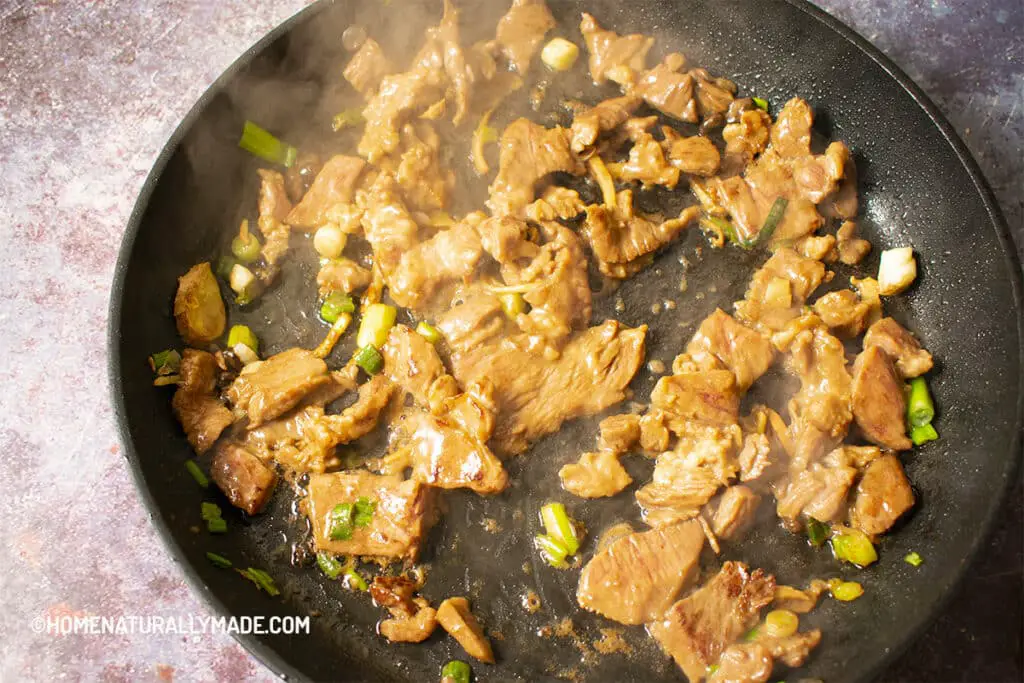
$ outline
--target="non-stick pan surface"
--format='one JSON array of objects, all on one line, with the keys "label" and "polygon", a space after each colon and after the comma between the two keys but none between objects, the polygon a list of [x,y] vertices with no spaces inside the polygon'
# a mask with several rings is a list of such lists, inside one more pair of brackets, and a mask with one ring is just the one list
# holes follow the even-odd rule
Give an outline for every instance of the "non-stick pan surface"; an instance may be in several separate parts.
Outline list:
[{"label": "non-stick pan surface", "polygon": [[[792,95],[804,97],[815,107],[818,133],[850,144],[859,168],[863,227],[877,249],[863,270],[874,270],[881,248],[910,245],[919,253],[920,279],[907,295],[887,301],[887,310],[919,334],[938,360],[931,385],[937,398],[939,439],[904,458],[920,503],[897,531],[881,542],[881,561],[865,571],[841,570],[830,557],[769,524],[723,554],[775,572],[781,581],[801,584],[813,576],[855,576],[867,589],[863,598],[847,605],[828,600],[804,622],[824,629],[823,642],[799,676],[838,681],[867,679],[879,672],[940,608],[992,522],[1020,454],[1021,294],[1019,267],[1003,221],[975,164],[935,108],[901,72],[854,33],[807,3],[785,0],[551,3],[563,34],[581,43],[576,26],[582,8],[619,32],[636,31],[656,35],[658,51],[680,50],[690,59],[778,106]],[[191,452],[170,411],[168,390],[153,388],[145,357],[156,350],[180,345],[169,310],[178,276],[194,263],[213,257],[240,216],[254,213],[255,162],[235,147],[243,118],[251,118],[303,145],[331,144],[351,148],[355,138],[334,137],[324,123],[340,104],[333,88],[342,58],[339,36],[344,27],[356,21],[396,54],[409,55],[440,7],[409,12],[405,2],[317,3],[281,26],[243,56],[198,102],[160,155],[134,210],[118,263],[110,320],[111,383],[127,457],[155,522],[193,586],[224,615],[313,615],[310,635],[241,637],[242,644],[286,677],[325,680],[436,680],[442,663],[463,653],[439,632],[422,646],[387,646],[373,630],[379,612],[311,567],[294,567],[292,544],[301,537],[282,486],[269,513],[250,521],[228,510],[231,533],[219,538],[193,532],[203,494],[182,469]],[[575,671],[588,681],[682,680],[681,674],[639,629],[624,629],[634,654],[597,656],[589,644],[612,624],[578,610],[573,599],[577,571],[558,572],[537,564],[530,546],[538,506],[551,498],[561,499],[592,531],[636,515],[631,491],[612,501],[583,502],[558,491],[556,470],[593,444],[596,419],[571,424],[508,464],[514,482],[506,493],[489,499],[458,493],[447,496],[447,512],[428,538],[426,559],[432,565],[424,594],[435,603],[448,595],[465,594],[493,633],[499,665],[475,667],[480,681],[549,680]],[[669,363],[707,313],[740,297],[751,270],[764,255],[706,248],[704,238],[694,231],[595,308],[594,321],[613,316],[627,324],[651,323],[649,357]],[[278,289],[252,310],[229,313],[258,327],[267,354],[296,344],[312,347],[325,331],[315,318],[312,257],[291,262]],[[284,594],[272,600],[235,574],[212,568],[203,555],[209,549],[271,572]],[[463,4],[469,41],[490,32],[505,1]],[[606,93],[556,78],[548,103],[580,90],[589,102]],[[543,628],[572,617],[578,638],[539,635]],[[655,378],[645,370],[633,381],[638,400],[645,400]],[[520,603],[527,590],[537,591],[543,608],[531,614]],[[635,457],[628,464],[640,482],[651,466]],[[927,559],[918,569],[900,560],[911,549]],[[475,202],[482,186],[468,178],[460,185]],[[484,519],[495,519],[499,533],[484,529]]]}]

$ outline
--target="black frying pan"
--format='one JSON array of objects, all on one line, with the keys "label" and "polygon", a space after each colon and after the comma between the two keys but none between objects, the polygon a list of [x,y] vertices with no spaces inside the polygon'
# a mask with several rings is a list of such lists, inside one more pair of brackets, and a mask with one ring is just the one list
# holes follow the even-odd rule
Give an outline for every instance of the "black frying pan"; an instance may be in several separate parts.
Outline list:
[{"label": "black frying pan", "polygon": [[[1021,410],[1021,272],[1004,222],[973,160],[934,106],[897,68],[852,31],[803,1],[774,0],[606,3],[551,2],[564,34],[580,43],[576,26],[581,8],[594,12],[607,27],[657,35],[657,50],[681,50],[694,62],[779,105],[794,94],[814,105],[820,134],[846,141],[855,152],[863,199],[862,224],[877,250],[864,269],[874,270],[880,248],[910,244],[920,255],[921,278],[908,294],[887,302],[887,310],[919,334],[939,361],[932,383],[940,413],[937,426],[942,438],[904,458],[920,502],[913,513],[881,546],[881,561],[864,572],[841,570],[829,557],[769,524],[725,554],[766,568],[787,583],[840,574],[862,580],[868,593],[854,604],[828,600],[804,622],[824,629],[823,642],[800,675],[841,682],[875,676],[936,613],[989,529],[1019,459]],[[154,389],[145,359],[154,350],[180,345],[169,310],[177,277],[195,262],[212,258],[241,214],[254,212],[255,162],[235,147],[243,118],[252,118],[303,146],[333,138],[324,124],[339,107],[338,93],[322,85],[336,78],[342,57],[339,34],[355,20],[394,53],[409,55],[440,11],[411,15],[407,3],[359,3],[318,3],[279,27],[240,58],[202,97],[165,147],[137,202],[122,246],[111,303],[110,378],[125,448],[144,501],[191,583],[221,615],[315,615],[310,636],[242,637],[242,643],[279,674],[297,678],[340,680],[436,680],[441,665],[462,651],[440,632],[420,646],[388,646],[372,631],[379,612],[311,568],[292,567],[292,546],[299,525],[289,521],[289,497],[279,490],[270,513],[252,521],[227,511],[233,532],[223,538],[191,533],[203,495],[182,469],[190,451],[170,411],[168,390]],[[540,628],[569,615],[583,640],[591,642],[606,623],[574,607],[575,573],[538,567],[529,546],[537,507],[550,498],[562,499],[592,530],[636,515],[631,492],[613,501],[582,502],[557,491],[557,468],[593,444],[596,420],[582,420],[543,441],[509,465],[514,483],[506,493],[490,500],[459,493],[447,496],[449,510],[426,544],[432,569],[425,593],[435,603],[449,594],[468,594],[482,620],[503,637],[494,641],[500,664],[474,667],[480,680],[547,680],[574,668],[590,681],[682,680],[681,674],[639,629],[625,630],[635,655],[583,656],[570,639],[538,637]],[[616,313],[611,297],[596,306],[594,320],[615,316],[628,324],[652,323],[649,357],[669,362],[706,313],[739,297],[758,257],[734,249],[711,252],[695,230],[619,291],[627,309]],[[252,311],[230,311],[231,317],[258,325],[268,354],[295,344],[313,347],[325,330],[315,319],[311,257],[289,264],[280,287]],[[272,600],[236,575],[207,564],[207,549],[270,571],[284,592]],[[506,1],[463,4],[468,41],[489,33]],[[580,90],[592,101],[603,94],[576,80],[557,81],[547,103]],[[527,588],[539,592],[544,609],[529,615],[519,604]],[[689,259],[689,292],[679,293],[681,255]],[[654,383],[643,371],[633,384],[641,401]],[[917,570],[900,561],[912,549],[927,559]],[[651,466],[635,458],[628,463],[640,482]],[[483,517],[494,517],[504,531],[496,535],[482,530]],[[652,303],[675,300],[675,309],[652,315]],[[355,140],[333,137],[349,149]]]}]

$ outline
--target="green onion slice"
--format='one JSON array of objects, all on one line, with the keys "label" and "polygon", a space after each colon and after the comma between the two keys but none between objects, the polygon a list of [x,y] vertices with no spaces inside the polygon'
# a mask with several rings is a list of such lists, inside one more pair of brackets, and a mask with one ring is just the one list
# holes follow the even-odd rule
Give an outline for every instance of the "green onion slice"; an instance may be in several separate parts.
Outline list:
[{"label": "green onion slice", "polygon": [[211,552],[206,552],[205,554],[208,560],[215,566],[223,569],[230,568],[233,566],[231,561],[219,554]]},{"label": "green onion slice", "polygon": [[921,427],[931,423],[935,415],[935,408],[927,384],[923,377],[916,377],[909,382],[907,406],[907,420],[911,427]]},{"label": "green onion slice", "polygon": [[813,517],[809,517],[806,525],[806,529],[809,542],[815,547],[819,547],[823,545],[830,535],[830,530],[828,526]]},{"label": "green onion slice", "polygon": [[457,660],[452,660],[445,664],[441,671],[442,683],[470,683],[471,677],[471,668],[467,663]]},{"label": "green onion slice", "polygon": [[220,534],[221,533],[226,533],[228,527],[226,520],[219,518],[207,520],[207,528],[210,533]]},{"label": "green onion slice", "polygon": [[788,199],[779,196],[774,202],[769,212],[761,229],[754,240],[758,243],[763,243],[770,239],[775,230],[785,214],[788,203]]},{"label": "green onion slice", "polygon": [[242,325],[233,325],[230,330],[228,336],[227,344],[229,348],[233,348],[238,344],[242,344],[251,349],[254,353],[258,353],[259,345],[257,337],[248,326]]},{"label": "green onion slice", "polygon": [[569,553],[567,548],[558,540],[546,535],[537,535],[535,538],[535,545],[542,555],[547,563],[553,567],[559,568],[563,568],[567,566],[566,559]]},{"label": "green onion slice", "polygon": [[337,132],[349,127],[357,126],[366,121],[361,109],[352,108],[344,110],[333,117],[332,122],[332,129]]},{"label": "green onion slice", "polygon": [[921,555],[915,551],[909,553],[903,558],[905,562],[915,567],[919,567],[923,563],[923,559]]},{"label": "green onion slice", "polygon": [[201,517],[204,521],[208,521],[222,518],[222,509],[216,504],[205,501],[201,503]]},{"label": "green onion slice", "polygon": [[324,552],[317,553],[317,563],[322,572],[330,579],[337,579],[343,573],[344,569],[343,565],[335,558],[329,554]]},{"label": "green onion slice", "polygon": [[573,524],[567,513],[563,503],[548,503],[541,508],[540,517],[548,536],[560,542],[562,546],[566,548],[568,555],[574,555],[579,549],[580,544]]},{"label": "green onion slice", "polygon": [[151,355],[148,360],[151,368],[157,375],[162,376],[171,375],[177,373],[180,368],[181,356],[175,349],[168,349]]},{"label": "green onion slice", "polygon": [[209,486],[209,480],[198,464],[195,460],[190,459],[185,462],[185,468],[189,473],[201,487],[206,488]]},{"label": "green onion slice", "polygon": [[363,577],[353,568],[345,570],[344,574],[350,588],[364,592],[368,590],[368,585]]},{"label": "green onion slice", "polygon": [[344,503],[336,505],[328,514],[327,521],[328,535],[330,539],[336,541],[347,540],[351,538],[353,531],[353,515],[354,507],[352,503]]},{"label": "green onion slice", "polygon": [[424,321],[421,321],[416,328],[416,332],[425,338],[432,344],[435,344],[441,340],[441,333],[432,325]]},{"label": "green onion slice", "polygon": [[912,427],[910,437],[914,445],[919,446],[930,441],[936,440],[940,437],[932,424],[927,424],[919,427]]},{"label": "green onion slice", "polygon": [[752,100],[755,105],[756,106],[766,112],[768,111],[769,104],[767,100],[759,97],[752,97]]},{"label": "green onion slice", "polygon": [[355,363],[368,374],[372,375],[377,373],[383,368],[383,358],[380,353],[373,345],[366,345],[359,349],[353,357]]},{"label": "green onion slice", "polygon": [[867,566],[878,560],[877,552],[867,535],[858,530],[852,529],[832,537],[831,541],[834,555],[838,559],[852,563],[860,567]]},{"label": "green onion slice", "polygon": [[342,314],[346,313],[351,314],[355,312],[355,305],[351,297],[342,292],[330,292],[324,299],[321,305],[320,312],[320,316],[323,321],[332,324],[336,322]]},{"label": "green onion slice", "polygon": [[353,524],[357,527],[364,527],[369,525],[372,521],[377,505],[376,501],[372,501],[365,497],[361,497],[355,503],[353,509]]},{"label": "green onion slice", "polygon": [[245,570],[236,570],[240,574],[254,583],[260,589],[272,596],[280,595],[280,591],[276,586],[272,577],[266,572],[260,569],[250,567]]},{"label": "green onion slice", "polygon": [[298,152],[295,147],[278,139],[273,135],[256,124],[247,120],[244,124],[242,136],[238,143],[241,148],[268,162],[290,167],[294,164]]}]

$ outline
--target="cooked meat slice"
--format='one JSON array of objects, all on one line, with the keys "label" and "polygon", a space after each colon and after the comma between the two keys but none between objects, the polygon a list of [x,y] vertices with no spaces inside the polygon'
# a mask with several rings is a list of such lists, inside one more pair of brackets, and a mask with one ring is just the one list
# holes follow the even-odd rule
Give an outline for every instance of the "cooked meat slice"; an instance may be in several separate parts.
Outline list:
[{"label": "cooked meat slice", "polygon": [[344,78],[359,92],[365,97],[369,98],[376,92],[384,77],[393,74],[396,70],[379,45],[373,38],[366,38],[360,47],[350,59],[343,72]]},{"label": "cooked meat slice", "polygon": [[226,323],[226,314],[218,283],[208,262],[202,262],[192,267],[183,275],[179,277],[173,305],[173,310],[177,331],[186,344],[197,346],[205,346],[213,342],[223,334]]},{"label": "cooked meat slice", "polygon": [[727,485],[737,472],[735,458],[736,438],[732,431],[726,431],[713,427],[694,427],[681,437],[673,450],[658,455],[651,482],[637,492],[636,499],[642,510],[645,522],[655,528],[695,517],[720,488]]},{"label": "cooked meat slice", "polygon": [[599,85],[610,79],[620,83],[631,83],[637,73],[643,72],[646,67],[646,55],[654,43],[654,38],[638,34],[620,36],[612,31],[603,29],[591,14],[583,13],[580,28],[589,52],[589,70],[594,83]]},{"label": "cooked meat slice", "polygon": [[801,590],[785,585],[777,585],[773,602],[773,607],[777,609],[785,609],[800,614],[807,613],[813,610],[822,594],[828,590],[828,585],[825,581],[818,579],[813,579],[807,589]]},{"label": "cooked meat slice", "polygon": [[781,157],[797,157],[804,156],[810,153],[811,138],[811,129],[813,122],[813,113],[808,103],[800,98],[792,98],[784,106],[777,116],[771,131],[771,140],[772,146]]},{"label": "cooked meat slice", "polygon": [[624,414],[607,417],[599,423],[599,450],[605,450],[617,453],[623,453],[631,449],[641,438],[640,416],[633,414]]},{"label": "cooked meat slice", "polygon": [[440,138],[432,126],[421,120],[414,125],[410,123],[403,126],[401,132],[402,151],[395,173],[395,177],[409,206],[414,209],[427,212],[444,210],[448,204],[448,195],[455,182],[454,173],[449,169],[443,167],[441,161]]},{"label": "cooked meat slice", "polygon": [[773,463],[771,456],[771,445],[767,436],[763,434],[749,434],[744,437],[743,446],[738,457],[740,468],[740,480],[744,482],[751,481],[759,478]]},{"label": "cooked meat slice", "polygon": [[172,400],[172,410],[182,426],[189,443],[198,454],[206,452],[216,441],[220,435],[234,420],[232,413],[217,397],[215,392],[218,369],[214,357],[208,352],[187,348],[183,352],[179,372],[180,380]]},{"label": "cooked meat slice", "polygon": [[759,633],[755,642],[768,650],[773,659],[781,661],[790,668],[795,668],[803,665],[809,655],[811,650],[819,644],[821,637],[821,631],[817,629],[807,632],[801,632],[785,637],[775,637],[763,632]]},{"label": "cooked meat slice", "polygon": [[453,597],[445,600],[441,603],[437,611],[437,620],[445,630],[460,644],[467,654],[484,663],[493,664],[495,660],[490,643],[477,619],[470,610],[469,601],[463,597]]},{"label": "cooked meat slice", "polygon": [[878,346],[869,346],[856,358],[853,368],[852,409],[855,421],[869,441],[892,450],[908,450],[913,445],[906,434],[906,399],[904,387],[889,356]]},{"label": "cooked meat slice", "polygon": [[454,375],[463,386],[485,378],[494,384],[499,413],[493,441],[496,450],[503,453],[518,453],[526,449],[530,442],[559,428],[564,421],[598,412],[622,400],[629,383],[639,367],[644,356],[646,327],[623,328],[614,320],[585,330],[569,340],[554,360],[540,351],[529,350],[524,339],[514,337],[499,341],[494,339],[493,322],[502,315],[497,304],[483,305],[477,300],[453,308],[439,320],[438,327],[445,336],[452,351],[451,362]]},{"label": "cooked meat slice", "polygon": [[698,207],[686,207],[678,218],[664,221],[657,221],[642,216],[634,212],[632,191],[624,190],[618,194],[616,210],[610,211],[603,205],[588,205],[583,230],[590,247],[601,266],[607,265],[614,266],[628,265],[668,244],[673,240],[701,214]]},{"label": "cooked meat slice", "polygon": [[863,342],[865,349],[874,346],[878,346],[894,359],[898,370],[905,380],[922,375],[932,368],[933,362],[931,354],[922,348],[914,336],[893,319],[886,317],[871,325],[864,337]]},{"label": "cooked meat slice", "polygon": [[861,300],[855,292],[849,289],[844,289],[826,293],[818,298],[813,305],[813,310],[821,319],[835,334],[845,337],[857,337],[871,323],[873,318],[877,318],[881,310],[879,301]]},{"label": "cooked meat slice", "polygon": [[331,292],[337,291],[350,294],[366,288],[372,280],[372,274],[370,270],[347,258],[329,259],[320,269],[317,276],[317,282],[321,294],[325,295]]},{"label": "cooked meat slice", "polygon": [[753,523],[760,500],[760,496],[747,486],[737,485],[727,488],[722,495],[712,521],[712,528],[716,536],[720,539],[729,540],[738,537]]},{"label": "cooked meat slice", "polygon": [[405,252],[388,280],[391,297],[400,306],[419,310],[428,305],[436,297],[473,274],[483,253],[483,248],[475,226],[465,222],[460,222],[448,229],[437,232],[434,236]]},{"label": "cooked meat slice", "polygon": [[391,642],[412,643],[418,643],[424,641],[431,635],[438,625],[437,611],[433,608],[422,598],[415,598],[414,602],[418,608],[412,615],[395,616],[381,621],[378,627],[379,633]]},{"label": "cooked meat slice", "polygon": [[651,409],[640,418],[640,445],[645,452],[657,454],[668,449],[670,433],[665,423],[665,414],[657,409]]},{"label": "cooked meat slice", "polygon": [[559,127],[549,129],[521,117],[508,125],[502,134],[500,142],[499,171],[490,189],[490,198],[486,204],[494,215],[512,214],[517,215],[535,199],[535,189],[538,182],[553,172],[565,172],[577,175],[583,174],[583,166],[570,149],[567,131]]},{"label": "cooked meat slice", "polygon": [[617,180],[628,182],[640,182],[646,188],[656,185],[660,185],[673,190],[678,183],[680,176],[680,169],[666,161],[665,152],[660,143],[651,135],[646,133],[640,135],[631,148],[625,162],[608,164],[608,169]]},{"label": "cooked meat slice", "polygon": [[665,114],[689,123],[696,123],[700,121],[699,105],[695,95],[695,85],[693,77],[688,73],[681,73],[680,70],[685,62],[677,55],[670,55],[666,59],[645,73],[636,85],[634,92],[639,95],[651,106]]},{"label": "cooked meat slice", "polygon": [[685,431],[687,422],[694,420],[716,425],[733,425],[738,417],[740,398],[734,374],[727,370],[710,370],[665,376],[659,379],[651,395],[651,405],[667,414],[669,428],[678,434]]},{"label": "cooked meat slice", "polygon": [[247,414],[250,428],[254,428],[285,413],[294,407],[307,395],[331,382],[326,363],[305,349],[293,348],[277,354],[263,361],[251,363],[244,368],[225,393],[237,414]]},{"label": "cooked meat slice", "polygon": [[374,264],[387,279],[398,266],[404,254],[412,249],[417,243],[418,226],[409,213],[404,203],[399,196],[399,188],[395,180],[389,175],[381,174],[370,189],[357,197],[357,201],[364,210],[362,217],[362,224],[365,236],[373,251]]},{"label": "cooked meat slice", "polygon": [[713,176],[719,169],[721,158],[718,149],[709,138],[701,136],[682,137],[676,136],[671,139],[666,138],[665,145],[670,163],[684,173],[692,175],[705,176]]},{"label": "cooked meat slice", "polygon": [[328,440],[333,445],[348,443],[364,436],[375,428],[381,414],[389,402],[395,386],[382,374],[359,386],[357,401],[339,414],[326,415],[320,422],[330,436]]},{"label": "cooked meat slice", "polygon": [[754,641],[753,643],[742,643],[731,645],[725,649],[720,658],[717,667],[710,674],[707,679],[708,683],[763,683],[769,680],[774,665],[774,661],[768,648]]},{"label": "cooked meat slice", "polygon": [[677,602],[659,619],[648,625],[648,630],[661,646],[676,662],[691,681],[699,681],[705,677],[708,667],[716,663],[727,647],[758,623],[760,610],[771,602],[775,585],[775,578],[759,569],[752,572],[742,563],[727,561],[719,572],[703,586],[685,598]]},{"label": "cooked meat slice", "polygon": [[845,221],[838,229],[836,235],[836,246],[839,261],[847,265],[857,265],[866,257],[872,247],[871,242],[856,237],[857,233],[857,225],[852,221]]},{"label": "cooked meat slice", "polygon": [[[838,189],[823,202],[820,207],[822,214],[828,217],[840,219],[852,224],[851,220],[858,214],[859,203],[857,191],[858,177],[854,160],[851,156],[847,161],[844,177],[840,183]],[[856,262],[847,264],[855,265]],[[870,249],[870,242],[867,247]]]},{"label": "cooked meat slice", "polygon": [[619,461],[620,453],[607,450],[601,450],[597,452],[587,452],[582,454],[577,462],[564,465],[558,473],[563,488],[570,493],[583,498],[596,498],[613,496],[627,487],[633,480]]},{"label": "cooked meat slice", "polygon": [[242,446],[234,443],[226,442],[217,447],[211,465],[211,477],[233,505],[252,515],[259,513],[270,499],[277,479],[274,470]]},{"label": "cooked meat slice", "polygon": [[605,100],[574,117],[570,130],[571,150],[577,153],[581,153],[595,143],[600,135],[616,128],[627,120],[643,101],[639,96],[627,95]]},{"label": "cooked meat slice", "polygon": [[558,186],[551,186],[544,191],[541,197],[525,208],[525,214],[528,219],[538,223],[553,221],[559,218],[569,220],[584,212],[586,206],[581,199],[576,191]]},{"label": "cooked meat slice", "polygon": [[496,41],[512,66],[521,74],[525,74],[528,70],[532,59],[548,31],[555,26],[554,18],[543,0],[513,0],[512,6],[498,22],[496,32]]},{"label": "cooked meat slice", "polygon": [[[339,555],[365,555],[391,559],[414,561],[418,555],[422,539],[431,521],[433,497],[430,488],[415,480],[404,480],[400,477],[376,475],[364,470],[352,470],[347,472],[319,473],[310,475],[307,512],[313,529],[313,538],[316,549]],[[347,503],[354,503],[361,498],[367,498],[375,507],[369,524],[365,526],[354,526],[349,539],[331,539],[330,514],[336,506]]]},{"label": "cooked meat slice", "polygon": [[408,616],[414,614],[419,608],[413,600],[418,586],[414,580],[404,575],[396,576],[377,575],[373,580],[369,588],[370,595],[376,605],[388,609],[391,614],[398,616]]},{"label": "cooked meat slice", "polygon": [[341,155],[336,155],[327,161],[300,202],[291,209],[285,222],[292,227],[308,231],[314,230],[328,223],[341,223],[345,221],[360,178],[366,165],[364,160],[358,157]]},{"label": "cooked meat slice", "polygon": [[434,346],[421,335],[416,333],[404,325],[397,325],[390,330],[387,342],[381,351],[384,358],[384,374],[392,381],[413,397],[419,406],[428,407],[438,400],[455,395],[447,376],[447,372]]},{"label": "cooked meat slice", "polygon": [[362,111],[366,122],[357,152],[371,163],[376,163],[397,149],[400,144],[400,127],[414,111],[425,108],[438,101],[444,93],[441,83],[444,79],[438,72],[441,65],[425,63],[419,63],[410,71],[384,76],[376,92]]},{"label": "cooked meat slice", "polygon": [[[396,426],[406,437],[399,442],[410,451],[409,455],[413,469],[412,478],[432,486],[445,489],[468,488],[482,495],[494,494],[504,490],[508,482],[508,476],[500,461],[485,444],[486,439],[465,429],[448,415],[436,416],[420,410],[410,410],[405,412]],[[467,392],[461,400],[472,400],[473,412],[491,414],[492,407],[487,404],[488,397],[475,396]],[[461,397],[446,400],[447,405]]]},{"label": "cooked meat slice", "polygon": [[705,541],[704,533],[698,521],[690,521],[644,532],[638,532],[619,538],[600,549],[582,570],[577,591],[577,600],[581,607],[624,624],[644,624],[659,618],[682,590],[690,583],[698,568],[699,557]]},{"label": "cooked meat slice", "polygon": [[777,503],[777,514],[781,518],[794,524],[802,514],[823,522],[838,521],[844,514],[847,494],[852,486],[857,473],[856,469],[844,464],[824,462],[811,464],[809,468],[799,472],[785,485],[779,485],[776,491]]},{"label": "cooked meat slice", "polygon": [[898,457],[887,454],[872,461],[867,467],[857,487],[850,516],[851,525],[870,535],[880,534],[889,530],[899,517],[914,505],[915,498]]},{"label": "cooked meat slice", "polygon": [[743,112],[735,123],[730,123],[723,128],[722,135],[726,143],[725,152],[725,159],[722,164],[725,175],[733,175],[742,171],[754,158],[765,150],[770,139],[771,117],[761,109],[755,108]]},{"label": "cooked meat slice", "polygon": [[781,248],[776,251],[752,277],[744,299],[735,304],[736,316],[743,322],[753,325],[762,325],[771,330],[780,330],[791,320],[798,317],[807,298],[821,283],[825,276],[825,266],[820,262],[805,258],[790,248]]},{"label": "cooked meat slice", "polygon": [[280,172],[259,168],[258,173],[261,179],[258,207],[259,214],[258,225],[264,238],[260,253],[263,263],[256,267],[257,275],[264,284],[269,284],[277,275],[279,262],[289,247],[290,226],[286,222],[292,206],[287,193],[284,176]]},{"label": "cooked meat slice", "polygon": [[716,310],[704,320],[687,347],[687,351],[698,365],[704,365],[704,358],[709,356],[719,361],[735,375],[738,389],[743,392],[756,381],[770,366],[774,359],[774,351],[769,340],[758,332],[740,323],[720,309]]}]

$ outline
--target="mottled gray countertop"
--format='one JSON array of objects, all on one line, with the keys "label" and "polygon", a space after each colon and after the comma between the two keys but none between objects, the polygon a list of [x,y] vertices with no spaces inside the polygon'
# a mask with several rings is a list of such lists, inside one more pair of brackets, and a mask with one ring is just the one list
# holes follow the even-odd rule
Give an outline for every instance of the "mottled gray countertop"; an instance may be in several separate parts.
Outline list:
[{"label": "mottled gray countertop", "polygon": [[[0,329],[0,487],[0,542],[4,559],[0,569],[0,680],[273,680],[272,674],[227,636],[53,636],[33,633],[33,620],[43,615],[208,615],[188,588],[157,536],[137,496],[118,443],[105,378],[107,304],[117,249],[135,198],[162,145],[194,101],[245,48],[305,4],[302,0],[164,0],[52,1],[7,0],[0,4]],[[1019,0],[934,0],[908,3],[895,0],[823,0],[818,3],[868,37],[924,87],[962,135],[988,177],[1017,236],[1021,235],[1024,110],[1024,4]],[[974,567],[974,577],[960,591],[941,618],[884,677],[888,681],[1021,681],[1021,494],[1018,486],[994,535]]]}]

